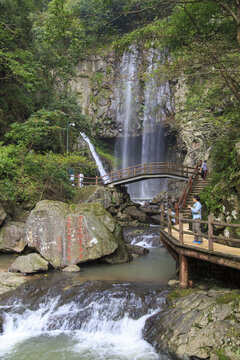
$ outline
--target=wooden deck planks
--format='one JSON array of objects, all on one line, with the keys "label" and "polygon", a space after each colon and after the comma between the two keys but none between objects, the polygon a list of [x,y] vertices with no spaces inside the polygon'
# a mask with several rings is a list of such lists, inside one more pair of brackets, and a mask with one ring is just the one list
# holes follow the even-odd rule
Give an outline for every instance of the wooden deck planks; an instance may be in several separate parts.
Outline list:
[{"label": "wooden deck planks", "polygon": [[[225,245],[219,244],[214,242],[213,245],[213,251],[217,253],[227,254],[231,255],[235,255],[240,257],[240,248],[232,247]],[[194,237],[194,235],[187,234],[183,234],[183,244],[190,246],[194,248],[199,248],[208,250],[208,240],[204,238],[202,238],[203,240],[203,244],[201,244],[193,243]],[[173,229],[172,230],[172,236],[178,240],[179,240],[179,232]],[[183,224],[183,230],[186,231],[191,232],[188,228],[188,224]],[[176,228],[179,228],[179,225],[175,225]]]}]

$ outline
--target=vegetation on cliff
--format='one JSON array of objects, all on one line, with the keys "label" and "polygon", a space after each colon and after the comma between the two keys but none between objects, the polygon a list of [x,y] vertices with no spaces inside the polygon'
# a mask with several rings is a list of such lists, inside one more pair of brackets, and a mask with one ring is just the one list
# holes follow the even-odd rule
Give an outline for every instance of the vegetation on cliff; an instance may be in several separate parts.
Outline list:
[{"label": "vegetation on cliff", "polygon": [[[198,126],[211,128],[206,137],[206,147],[212,145],[211,160],[214,166],[210,191],[214,189],[215,197],[210,197],[208,191],[204,196],[209,210],[216,210],[223,201],[223,193],[229,195],[235,193],[239,199],[239,167],[235,155],[235,145],[239,139],[239,112],[240,104],[239,83],[240,5],[238,0],[175,0],[171,1],[159,0],[10,0],[0,2],[1,19],[0,27],[1,50],[0,63],[0,83],[1,87],[0,114],[1,166],[1,198],[21,202],[25,199],[50,196],[46,189],[52,184],[51,196],[60,194],[67,199],[73,191],[70,182],[66,182],[66,169],[77,163],[77,157],[66,157],[67,132],[70,140],[70,151],[79,130],[90,134],[91,125],[87,117],[83,116],[76,97],[69,85],[69,76],[74,77],[74,68],[79,60],[90,54],[111,49],[121,53],[134,43],[147,49],[153,46],[168,52],[170,61],[159,64],[157,71],[160,81],[163,77],[170,81],[173,87],[177,84],[184,84],[182,103],[173,121],[169,119],[173,127],[180,128],[191,119],[195,130]],[[81,154],[81,162],[85,174],[93,174],[93,168]],[[68,126],[74,122],[75,127]],[[58,190],[61,183],[62,191]]]}]

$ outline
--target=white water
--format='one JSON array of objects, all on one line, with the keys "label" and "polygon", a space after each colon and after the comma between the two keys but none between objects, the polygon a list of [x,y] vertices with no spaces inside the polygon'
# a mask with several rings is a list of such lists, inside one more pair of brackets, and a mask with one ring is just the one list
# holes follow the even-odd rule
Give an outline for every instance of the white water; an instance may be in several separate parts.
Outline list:
[{"label": "white water", "polygon": [[[122,127],[122,137],[117,140],[115,148],[115,156],[121,160],[120,168],[125,168],[142,163],[156,162],[165,161],[167,145],[165,140],[165,136],[163,122],[173,111],[172,98],[169,83],[164,80],[159,73],[158,67],[166,61],[165,54],[151,48],[145,57],[133,47],[128,52],[124,53],[120,68],[120,73],[118,89],[116,93],[117,103],[117,118],[120,128]],[[128,190],[132,198],[143,199],[151,199],[166,187],[166,181],[156,179],[139,182],[133,185],[128,185]],[[145,66],[144,61],[147,63],[144,81],[140,81],[138,76],[139,72],[139,68]]]},{"label": "white water", "polygon": [[121,118],[120,120],[123,124],[123,137],[122,160],[122,168],[124,169],[128,167],[129,161],[129,155],[128,140],[129,132],[131,132],[132,123],[134,122],[135,113],[134,113],[136,98],[136,89],[138,88],[137,69],[138,53],[135,48],[131,48],[131,52],[125,52],[123,56],[121,67],[121,74],[123,82],[123,91],[122,108],[119,114]]},{"label": "white water", "polygon": [[149,235],[140,236],[133,239],[131,243],[133,245],[135,245],[150,249],[152,249],[162,247],[161,243],[157,241],[156,240],[157,237],[156,234],[147,234]]},{"label": "white water", "polygon": [[[160,309],[154,310],[149,310],[147,314],[135,319],[131,317],[126,309],[121,319],[119,315],[119,309],[135,307],[140,311],[143,305],[141,298],[133,294],[127,299],[118,296],[117,289],[115,294],[111,294],[107,297],[98,298],[94,301],[77,304],[73,301],[59,306],[59,297],[50,300],[46,299],[42,302],[37,310],[25,309],[19,313],[14,305],[12,312],[5,313],[4,331],[0,338],[0,358],[5,360],[10,359],[16,359],[20,360],[25,359],[37,360],[46,359],[75,359],[134,360],[145,360],[162,359],[147,342],[142,339],[141,333],[145,323],[146,319]],[[77,330],[73,320],[84,314],[87,314],[81,320],[79,327]]]},{"label": "white water", "polygon": [[[166,117],[166,116],[172,112],[171,95],[169,83],[164,81],[160,82],[157,76],[157,70],[160,63],[164,61],[162,60],[163,54],[156,50],[150,49],[148,53],[148,67],[146,72],[147,78],[144,90],[144,105],[143,130],[141,153],[141,163],[147,163],[155,161],[164,161],[165,159],[166,146],[165,141],[164,130],[162,126],[162,122]],[[154,180],[149,182],[144,181],[140,183],[140,198],[153,198],[156,194],[156,190],[159,192],[165,189],[166,181],[161,181],[161,188],[156,189],[156,185],[160,187],[160,183]]]},{"label": "white water", "polygon": [[[98,168],[101,177],[102,177],[106,175],[106,171],[105,170],[102,162],[93,145],[90,140],[86,135],[85,133],[81,132],[80,133],[80,134],[82,137],[87,143]],[[105,178],[106,180],[106,177]]]}]

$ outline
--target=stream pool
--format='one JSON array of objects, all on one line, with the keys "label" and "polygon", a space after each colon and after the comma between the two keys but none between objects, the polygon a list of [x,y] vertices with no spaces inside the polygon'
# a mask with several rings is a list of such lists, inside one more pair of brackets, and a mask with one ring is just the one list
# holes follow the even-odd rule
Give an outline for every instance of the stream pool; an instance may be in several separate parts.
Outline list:
[{"label": "stream pool", "polygon": [[[81,266],[82,272],[75,274],[67,274],[57,271],[42,276],[35,281],[31,281],[0,301],[0,325],[3,318],[3,330],[0,336],[0,359],[7,360],[99,360],[152,360],[156,359],[167,360],[172,358],[166,354],[157,354],[151,345],[143,339],[142,333],[146,320],[151,316],[161,310],[165,302],[167,281],[175,276],[175,263],[163,247],[152,247],[151,234],[147,233],[143,239],[150,252],[146,256],[136,257],[130,263],[119,265],[95,264],[85,264]],[[6,267],[11,260],[10,256],[5,256],[1,266]]]}]

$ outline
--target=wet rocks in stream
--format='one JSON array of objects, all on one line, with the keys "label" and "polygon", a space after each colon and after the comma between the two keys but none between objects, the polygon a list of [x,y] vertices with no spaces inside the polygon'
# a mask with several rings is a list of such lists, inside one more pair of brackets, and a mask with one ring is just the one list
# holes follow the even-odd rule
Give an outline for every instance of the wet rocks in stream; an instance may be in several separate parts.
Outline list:
[{"label": "wet rocks in stream", "polygon": [[227,359],[236,360],[240,359],[240,291],[221,288],[211,289],[205,291],[198,288],[179,291],[175,290],[168,296],[168,308],[165,309],[147,320],[144,331],[145,339],[153,345],[158,350],[166,349],[170,351],[180,359],[188,360],[195,359],[209,359],[214,360]]}]

